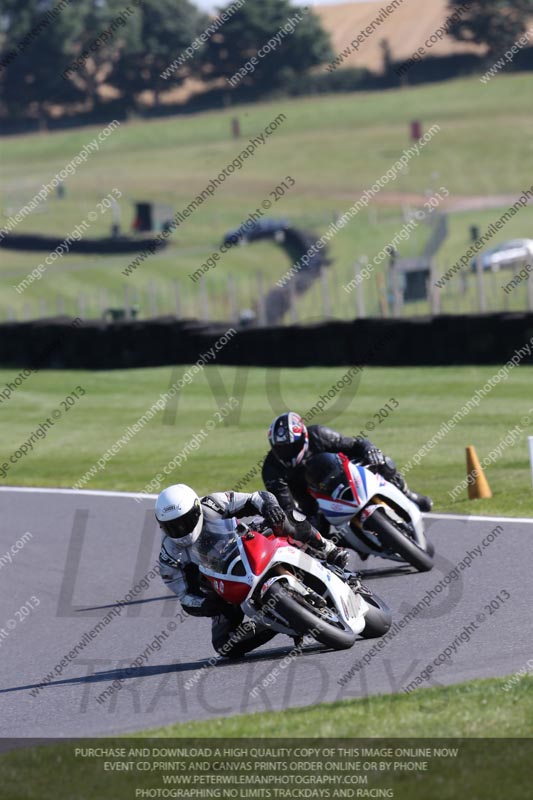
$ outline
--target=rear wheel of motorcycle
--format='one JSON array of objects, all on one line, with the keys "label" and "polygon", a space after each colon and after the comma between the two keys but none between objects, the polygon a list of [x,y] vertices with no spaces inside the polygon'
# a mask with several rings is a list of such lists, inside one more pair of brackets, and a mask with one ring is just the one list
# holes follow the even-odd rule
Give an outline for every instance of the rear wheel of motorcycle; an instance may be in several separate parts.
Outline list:
[{"label": "rear wheel of motorcycle", "polygon": [[377,535],[381,543],[386,547],[398,555],[421,572],[430,571],[433,566],[433,559],[429,553],[421,549],[418,545],[395,526],[393,522],[389,519],[384,511],[378,508],[369,518],[365,523],[365,527],[373,533]]},{"label": "rear wheel of motorcycle", "polygon": [[363,598],[370,607],[365,617],[365,627],[360,636],[364,638],[376,638],[382,636],[389,630],[392,623],[392,615],[390,610],[383,600],[379,596],[372,594],[361,593]]},{"label": "rear wheel of motorcycle", "polygon": [[265,604],[270,601],[278,614],[283,617],[296,632],[303,635],[309,635],[322,644],[335,650],[348,649],[353,645],[357,637],[353,631],[344,629],[326,621],[315,608],[302,597],[297,600],[288,587],[283,586],[277,581],[268,589],[263,599]]}]

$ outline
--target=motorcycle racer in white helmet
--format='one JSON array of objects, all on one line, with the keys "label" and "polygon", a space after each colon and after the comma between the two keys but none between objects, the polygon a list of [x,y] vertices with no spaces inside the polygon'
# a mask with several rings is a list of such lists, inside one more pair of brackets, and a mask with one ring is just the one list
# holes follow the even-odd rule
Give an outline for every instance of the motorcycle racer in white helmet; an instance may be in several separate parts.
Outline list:
[{"label": "motorcycle racer in white helmet", "polygon": [[159,494],[156,504],[156,518],[164,534],[174,540],[179,541],[179,548],[189,548],[197,539],[202,529],[203,519],[203,513],[198,496],[193,489],[184,484],[178,484],[169,487]]},{"label": "motorcycle racer in white helmet", "polygon": [[159,559],[161,577],[165,584],[180,600],[183,610],[191,615],[212,618],[212,646],[221,656],[238,657],[270,640],[276,633],[251,621],[243,622],[244,615],[240,608],[227,603],[215,593],[200,573],[193,546],[203,531],[224,518],[261,516],[276,535],[287,534],[314,550],[319,557],[343,567],[346,563],[347,553],[326,540],[304,519],[300,523],[296,517],[290,522],[274,496],[269,491],[260,491],[249,494],[230,491],[213,493],[200,499],[193,489],[184,484],[175,484],[162,491],[156,500],[155,515],[163,534]]}]

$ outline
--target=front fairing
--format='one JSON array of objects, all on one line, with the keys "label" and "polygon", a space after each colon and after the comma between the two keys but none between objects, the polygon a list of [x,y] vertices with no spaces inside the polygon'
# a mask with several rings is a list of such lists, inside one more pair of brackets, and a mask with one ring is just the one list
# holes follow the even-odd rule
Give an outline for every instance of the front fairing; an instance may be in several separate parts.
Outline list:
[{"label": "front fairing", "polygon": [[[339,483],[328,496],[316,492],[312,493],[319,505],[320,510],[330,524],[338,526],[348,522],[365,507],[369,499],[375,495],[386,482],[382,477],[373,473],[369,470],[354,464],[350,464],[350,488],[347,492],[346,483]],[[349,493],[350,499],[346,498]]]},{"label": "front fairing", "polygon": [[[427,541],[425,536],[422,515],[417,505],[407,498],[405,494],[393,484],[367,468],[350,462],[349,466],[350,486],[351,492],[347,492],[347,483],[339,484],[329,496],[312,493],[319,505],[320,510],[329,523],[339,529],[346,527],[352,518],[357,517],[363,523],[375,509],[374,499],[378,497],[387,508],[387,512],[399,521],[408,521],[412,526],[415,541],[422,547],[427,547]],[[350,541],[349,528],[345,533]],[[345,499],[348,493],[351,499]]]}]

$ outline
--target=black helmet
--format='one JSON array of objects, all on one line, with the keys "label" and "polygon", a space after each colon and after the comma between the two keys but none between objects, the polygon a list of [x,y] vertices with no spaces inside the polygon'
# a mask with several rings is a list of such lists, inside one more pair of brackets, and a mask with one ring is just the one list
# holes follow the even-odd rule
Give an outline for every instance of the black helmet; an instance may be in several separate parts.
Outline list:
[{"label": "black helmet", "polygon": [[301,463],[309,448],[309,438],[307,429],[301,416],[295,412],[288,412],[279,416],[272,422],[268,434],[269,442],[273,452],[280,462],[289,467],[295,467]]}]

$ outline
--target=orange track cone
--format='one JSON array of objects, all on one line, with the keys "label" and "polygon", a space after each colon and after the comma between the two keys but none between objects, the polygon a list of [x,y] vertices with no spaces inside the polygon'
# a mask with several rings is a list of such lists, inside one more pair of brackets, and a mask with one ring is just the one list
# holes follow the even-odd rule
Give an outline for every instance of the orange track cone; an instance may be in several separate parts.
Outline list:
[{"label": "orange track cone", "polygon": [[467,477],[472,476],[468,486],[468,496],[470,500],[474,499],[491,498],[493,495],[480,463],[474,446],[466,446]]}]

